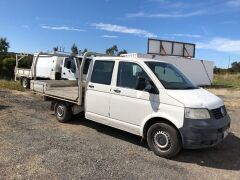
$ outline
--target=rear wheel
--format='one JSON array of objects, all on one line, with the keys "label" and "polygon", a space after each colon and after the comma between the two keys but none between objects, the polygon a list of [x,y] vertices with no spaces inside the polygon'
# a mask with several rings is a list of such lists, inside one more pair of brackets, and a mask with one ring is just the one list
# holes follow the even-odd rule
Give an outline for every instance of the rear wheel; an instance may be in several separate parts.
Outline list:
[{"label": "rear wheel", "polygon": [[180,151],[182,147],[181,141],[178,133],[177,130],[173,127],[165,123],[158,123],[154,124],[148,129],[147,134],[147,142],[150,149],[157,155],[161,157],[169,158],[174,156],[178,154]]},{"label": "rear wheel", "polygon": [[58,121],[62,123],[66,122],[70,120],[72,116],[72,112],[71,107],[68,106],[64,103],[63,103],[59,102],[61,103],[56,103],[54,109],[55,115]]},{"label": "rear wheel", "polygon": [[30,85],[30,82],[28,78],[22,78],[21,83],[23,88],[28,89]]}]

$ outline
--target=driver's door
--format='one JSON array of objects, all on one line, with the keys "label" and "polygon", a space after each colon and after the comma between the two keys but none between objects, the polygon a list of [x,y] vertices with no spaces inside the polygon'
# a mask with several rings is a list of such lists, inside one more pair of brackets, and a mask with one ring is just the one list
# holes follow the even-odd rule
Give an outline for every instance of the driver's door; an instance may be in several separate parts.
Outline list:
[{"label": "driver's door", "polygon": [[62,79],[69,80],[76,80],[76,63],[74,58],[65,58],[64,61],[62,69]]},{"label": "driver's door", "polygon": [[116,83],[114,86],[112,86],[110,102],[110,118],[127,123],[135,125],[140,126],[142,121],[149,115],[153,112],[153,103],[154,95],[148,92],[141,90],[136,90],[137,80],[139,76],[145,78],[145,79],[150,78],[141,66],[135,63],[129,62],[119,61],[118,72]]}]

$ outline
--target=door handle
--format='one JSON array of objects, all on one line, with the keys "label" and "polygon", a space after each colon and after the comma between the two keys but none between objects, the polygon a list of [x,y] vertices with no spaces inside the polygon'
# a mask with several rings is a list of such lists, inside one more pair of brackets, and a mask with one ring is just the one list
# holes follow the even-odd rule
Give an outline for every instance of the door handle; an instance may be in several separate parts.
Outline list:
[{"label": "door handle", "polygon": [[89,85],[90,88],[94,88],[94,85]]},{"label": "door handle", "polygon": [[122,91],[118,89],[115,89],[114,92],[119,93]]}]

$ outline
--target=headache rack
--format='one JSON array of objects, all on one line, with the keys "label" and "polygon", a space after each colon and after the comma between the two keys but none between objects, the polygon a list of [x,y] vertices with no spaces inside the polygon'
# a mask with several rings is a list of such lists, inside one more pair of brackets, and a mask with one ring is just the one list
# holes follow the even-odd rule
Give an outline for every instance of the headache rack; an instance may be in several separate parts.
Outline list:
[{"label": "headache rack", "polygon": [[[79,72],[79,76],[77,80],[71,81],[73,80],[37,80],[36,75],[36,67],[38,60],[38,58],[42,55],[50,56],[57,55],[54,53],[46,53],[40,52],[36,55],[36,59],[33,63],[34,72],[33,70],[33,79],[35,80],[31,80],[30,84],[30,88],[32,92],[37,93],[46,97],[57,99],[70,102],[76,104],[80,106],[83,105],[83,94],[86,82],[83,79],[83,75],[84,65],[86,61],[86,58],[90,56],[106,56],[108,55],[94,52],[86,52],[82,57],[82,61],[76,61]],[[67,56],[64,54],[58,54],[58,56]],[[78,57],[80,56],[76,56],[74,57]]]}]

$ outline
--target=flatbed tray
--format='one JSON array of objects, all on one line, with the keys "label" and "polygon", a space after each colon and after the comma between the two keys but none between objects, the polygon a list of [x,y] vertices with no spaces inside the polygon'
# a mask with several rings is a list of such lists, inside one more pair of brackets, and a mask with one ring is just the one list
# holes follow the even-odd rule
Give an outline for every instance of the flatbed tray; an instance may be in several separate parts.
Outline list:
[{"label": "flatbed tray", "polygon": [[30,84],[30,89],[34,92],[45,96],[54,97],[54,98],[67,100],[73,102],[77,102],[78,98],[78,83],[75,79],[75,81],[67,80],[32,80]]}]

